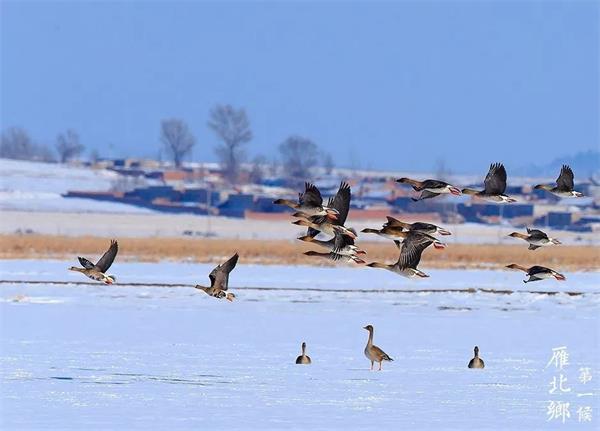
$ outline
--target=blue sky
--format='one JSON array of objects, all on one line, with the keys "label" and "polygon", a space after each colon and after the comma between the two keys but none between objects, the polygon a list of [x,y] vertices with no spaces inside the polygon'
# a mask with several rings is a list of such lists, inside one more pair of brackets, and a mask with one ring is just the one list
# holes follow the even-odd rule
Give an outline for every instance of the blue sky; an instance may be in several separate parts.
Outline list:
[{"label": "blue sky", "polygon": [[277,145],[292,133],[308,137],[333,155],[338,165],[400,170],[427,170],[442,158],[456,172],[485,172],[491,161],[503,161],[509,166],[521,166],[591,149],[599,146],[599,7],[597,2],[516,2],[314,2],[308,3],[236,2],[1,2],[1,127],[24,126],[39,142],[52,143],[58,133],[69,127],[78,130],[84,144],[106,156],[157,155],[160,119],[177,116],[187,121],[199,141],[194,153],[195,160],[214,160],[215,138],[206,126],[209,108],[219,102],[247,108],[255,136],[247,148],[249,154],[276,155]]}]

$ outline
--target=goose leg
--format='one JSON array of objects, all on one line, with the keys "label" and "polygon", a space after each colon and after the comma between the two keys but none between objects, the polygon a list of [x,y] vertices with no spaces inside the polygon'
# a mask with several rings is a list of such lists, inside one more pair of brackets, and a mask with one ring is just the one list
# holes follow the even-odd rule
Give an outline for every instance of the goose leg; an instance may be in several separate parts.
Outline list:
[{"label": "goose leg", "polygon": [[370,367],[371,371],[373,370],[374,362],[375,361],[371,361],[371,369]]},{"label": "goose leg", "polygon": [[378,371],[381,371],[382,369],[382,361],[379,362],[379,367]]}]

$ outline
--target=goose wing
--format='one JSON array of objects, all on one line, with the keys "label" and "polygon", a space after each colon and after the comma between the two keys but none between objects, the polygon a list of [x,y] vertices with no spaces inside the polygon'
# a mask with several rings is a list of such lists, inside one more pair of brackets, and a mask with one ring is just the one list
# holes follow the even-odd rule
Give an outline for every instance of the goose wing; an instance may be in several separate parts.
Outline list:
[{"label": "goose wing", "polygon": [[423,200],[439,196],[439,193],[432,192],[428,190],[423,190],[418,198],[411,198],[412,200],[416,202],[417,201]]},{"label": "goose wing", "polygon": [[116,240],[112,240],[109,248],[104,254],[98,261],[95,266],[99,271],[103,273],[107,271],[113,263],[116,256],[118,252],[118,244]]},{"label": "goose wing", "polygon": [[432,224],[423,222],[414,222],[416,223],[412,223],[410,230],[413,231],[417,231],[425,233],[429,233],[430,232],[435,233],[438,227]]},{"label": "goose wing", "polygon": [[299,195],[299,204],[314,207],[318,207],[322,205],[323,199],[319,190],[314,184],[306,182],[305,185],[305,191]]},{"label": "goose wing", "polygon": [[335,221],[337,225],[344,226],[349,211],[351,198],[351,189],[348,183],[342,182],[333,200],[330,200],[330,206],[337,210],[339,213],[337,220]]},{"label": "goose wing", "polygon": [[562,191],[572,191],[574,187],[574,175],[572,169],[567,165],[563,165],[560,172],[559,176],[556,181],[558,189]]},{"label": "goose wing", "polygon": [[505,168],[502,163],[496,163],[491,165],[489,170],[484,181],[485,189],[485,193],[489,195],[495,195],[504,194],[506,189],[507,175]]},{"label": "goose wing", "polygon": [[78,257],[78,259],[81,265],[86,269],[93,269],[95,266],[92,262],[87,259],[82,257]]},{"label": "goose wing", "polygon": [[235,267],[237,263],[239,256],[237,252],[228,260],[224,263],[219,265],[213,269],[209,276],[211,283],[211,288],[216,288],[222,290],[228,290],[228,282],[229,274]]},{"label": "goose wing", "polygon": [[539,239],[548,238],[547,234],[544,232],[538,229],[529,229],[528,227],[527,231],[531,238],[534,239]]},{"label": "goose wing", "polygon": [[428,179],[424,181],[423,182],[421,188],[421,189],[428,188],[443,188],[448,186],[449,184],[443,181],[439,180],[432,179]]},{"label": "goose wing", "polygon": [[336,231],[335,234],[334,238],[334,242],[333,253],[337,253],[342,250],[346,247],[350,245],[354,245],[354,240],[350,237],[341,233]]},{"label": "goose wing", "polygon": [[425,249],[433,243],[433,238],[428,235],[413,231],[411,231],[403,242],[402,245],[400,255],[397,264],[400,269],[412,268],[416,269],[420,261],[422,253]]}]

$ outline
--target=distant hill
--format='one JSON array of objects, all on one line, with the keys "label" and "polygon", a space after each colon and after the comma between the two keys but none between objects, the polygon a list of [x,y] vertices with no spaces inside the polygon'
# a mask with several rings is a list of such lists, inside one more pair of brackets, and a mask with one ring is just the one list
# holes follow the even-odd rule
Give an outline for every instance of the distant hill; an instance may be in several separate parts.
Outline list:
[{"label": "distant hill", "polygon": [[558,158],[546,164],[533,164],[513,169],[512,175],[538,177],[557,177],[562,165],[567,164],[573,169],[576,181],[582,181],[587,180],[590,176],[595,175],[596,177],[600,175],[600,151],[589,150],[591,151],[576,153],[575,155]]}]

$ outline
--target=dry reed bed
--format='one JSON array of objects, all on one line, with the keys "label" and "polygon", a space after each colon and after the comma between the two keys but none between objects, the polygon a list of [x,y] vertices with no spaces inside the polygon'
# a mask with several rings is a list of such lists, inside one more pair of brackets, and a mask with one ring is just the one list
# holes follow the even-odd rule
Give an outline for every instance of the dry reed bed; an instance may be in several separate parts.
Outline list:
[{"label": "dry reed bed", "polygon": [[[164,260],[202,262],[218,262],[237,251],[242,255],[244,263],[329,265],[334,264],[322,259],[302,255],[302,251],[319,248],[296,240],[253,240],[174,238],[119,238],[120,249],[119,260],[153,262]],[[423,268],[500,268],[510,263],[529,265],[539,264],[562,270],[600,270],[600,249],[590,246],[558,246],[529,251],[525,242],[512,245],[451,244],[444,250],[436,250],[432,247],[425,251],[422,261]],[[0,235],[0,259],[64,259],[74,261],[77,255],[97,259],[109,245],[109,238],[32,235]],[[381,261],[391,263],[397,259],[398,251],[392,242],[371,242],[361,241],[360,246],[367,251],[366,261]]]}]

